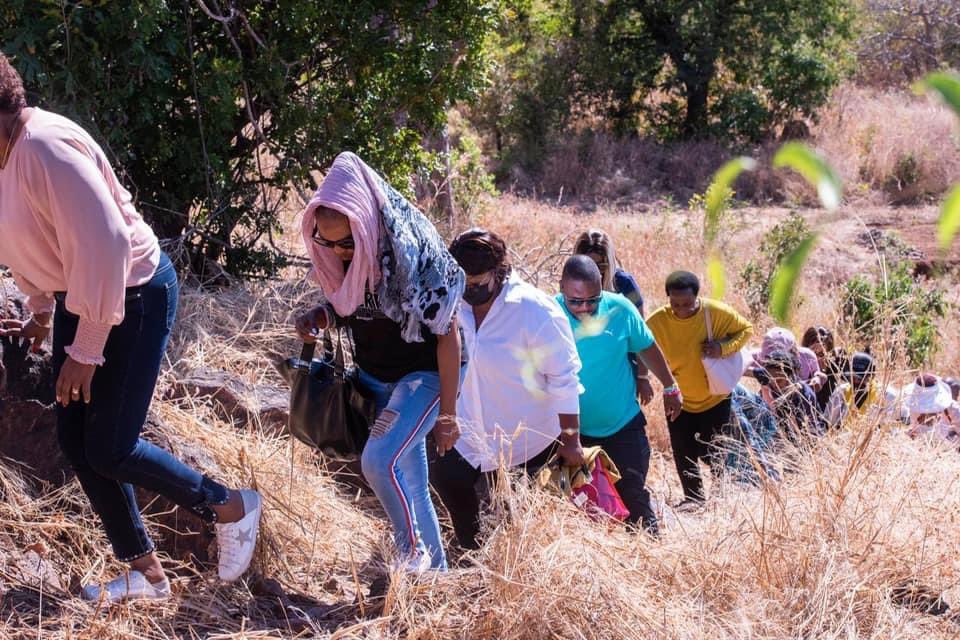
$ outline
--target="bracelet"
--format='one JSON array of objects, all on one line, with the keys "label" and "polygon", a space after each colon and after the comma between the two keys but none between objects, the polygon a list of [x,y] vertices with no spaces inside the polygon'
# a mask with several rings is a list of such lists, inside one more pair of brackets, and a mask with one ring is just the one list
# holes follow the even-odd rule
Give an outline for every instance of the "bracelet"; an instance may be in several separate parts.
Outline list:
[{"label": "bracelet", "polygon": [[663,388],[663,396],[679,396],[681,393],[680,388],[675,384]]}]

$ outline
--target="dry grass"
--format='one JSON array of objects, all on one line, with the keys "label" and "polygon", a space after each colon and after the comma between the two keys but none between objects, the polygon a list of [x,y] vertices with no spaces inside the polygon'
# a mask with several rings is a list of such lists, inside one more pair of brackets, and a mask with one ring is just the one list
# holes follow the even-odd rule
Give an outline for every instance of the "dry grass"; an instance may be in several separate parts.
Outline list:
[{"label": "dry grass", "polygon": [[846,86],[836,91],[829,104],[822,112],[820,125],[815,130],[816,142],[840,174],[847,186],[849,196],[900,204],[922,201],[943,194],[951,184],[960,181],[960,144],[955,115],[934,99],[892,90],[882,91]]},{"label": "dry grass", "polygon": [[[182,566],[175,584],[176,598],[168,604],[98,610],[75,597],[81,580],[111,576],[118,568],[75,482],[60,490],[38,489],[22,479],[10,464],[0,469],[0,638],[198,638],[325,637],[518,639],[539,638],[956,638],[960,625],[895,604],[895,589],[914,582],[960,604],[959,455],[866,424],[821,440],[783,484],[754,488],[713,481],[708,506],[701,514],[663,513],[664,533],[657,541],[594,523],[563,502],[522,485],[503,495],[486,523],[489,543],[461,560],[462,569],[416,581],[394,574],[382,606],[361,597],[390,560],[387,530],[374,498],[343,487],[300,446],[291,451],[289,442],[222,423],[209,405],[186,406],[158,400],[154,408],[167,423],[175,450],[201,451],[203,468],[228,483],[255,484],[267,499],[261,543],[249,581],[230,587],[218,586],[210,569]],[[507,237],[519,269],[546,289],[554,290],[562,253],[582,227],[599,226],[614,234],[622,261],[638,278],[652,308],[663,301],[660,285],[668,272],[680,267],[702,269],[699,217],[671,210],[657,217],[601,210],[587,216],[507,197],[495,202],[482,222]],[[267,357],[296,348],[286,329],[292,314],[315,294],[301,284],[260,283],[213,294],[185,291],[178,328],[158,391],[191,367],[208,366],[232,370],[251,382],[277,381]],[[761,233],[782,213],[736,209],[727,222],[731,281]],[[672,504],[680,497],[659,407],[648,409],[655,448],[649,484],[659,505]],[[832,295],[814,272],[802,284],[806,301],[797,312],[795,330],[814,320],[832,319]],[[941,363],[955,373],[960,362],[956,348]],[[903,378],[895,362],[885,364],[886,375],[897,382]],[[822,245],[813,261],[826,265],[831,248]],[[743,309],[734,286],[727,300]]]},{"label": "dry grass", "polygon": [[[736,185],[736,197],[744,202],[815,205],[817,196],[799,177],[785,170],[773,171],[770,161],[781,142],[772,140],[752,148],[735,151],[716,141],[660,143],[648,137],[617,138],[601,130],[569,130],[555,140],[538,175],[514,175],[506,187],[545,198],[556,203],[574,203],[584,206],[624,206],[653,211],[670,204],[684,206],[692,196],[705,191],[714,172],[735,154],[748,154],[759,161],[758,170],[742,175]],[[902,89],[876,90],[848,84],[838,88],[811,127],[808,143],[823,153],[841,176],[846,187],[845,199],[852,204],[897,205],[928,202],[945,193],[951,184],[960,181],[960,139],[954,114],[931,97],[918,97]]]}]

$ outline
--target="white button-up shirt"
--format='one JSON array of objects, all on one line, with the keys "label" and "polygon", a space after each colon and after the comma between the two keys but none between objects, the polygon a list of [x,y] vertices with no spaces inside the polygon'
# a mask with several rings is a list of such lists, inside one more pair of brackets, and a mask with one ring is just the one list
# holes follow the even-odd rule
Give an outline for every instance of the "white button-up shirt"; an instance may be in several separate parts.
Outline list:
[{"label": "white button-up shirt", "polygon": [[457,451],[472,465],[486,471],[497,468],[502,461],[509,467],[521,465],[545,449],[561,435],[558,414],[578,414],[581,389],[578,376],[581,365],[569,321],[563,311],[551,297],[514,274],[505,282],[478,331],[472,307],[462,301],[459,314],[468,361],[458,405],[462,434],[456,445]]}]

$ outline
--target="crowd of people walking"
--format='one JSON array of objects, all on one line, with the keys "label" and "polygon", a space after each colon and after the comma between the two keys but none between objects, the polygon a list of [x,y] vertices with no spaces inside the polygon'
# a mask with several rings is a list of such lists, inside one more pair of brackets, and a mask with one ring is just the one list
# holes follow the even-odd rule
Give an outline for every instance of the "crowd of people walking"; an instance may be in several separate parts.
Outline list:
[{"label": "crowd of people walking", "polygon": [[[651,453],[644,410],[656,397],[650,375],[657,379],[685,509],[695,509],[707,498],[700,464],[748,483],[779,478],[778,453],[793,447],[801,450],[830,429],[841,429],[872,410],[908,424],[910,436],[960,440],[957,382],[924,373],[900,392],[880,387],[875,361],[868,353],[843,351],[825,326],[810,327],[799,342],[785,327],[767,331],[758,350],[747,347],[755,327],[728,304],[701,296],[699,279],[689,271],[674,271],[663,284],[667,303],[645,317],[645,300],[636,281],[618,262],[612,238],[598,229],[579,236],[552,297],[529,283],[512,267],[506,242],[492,229],[469,229],[447,246],[429,219],[352,152],[338,155],[300,219],[300,232],[324,303],[296,315],[295,332],[306,342],[333,328],[350,330],[359,383],[374,401],[377,413],[361,456],[362,470],[392,526],[400,568],[411,571],[448,568],[443,534],[431,495],[432,485],[452,523],[457,544],[467,550],[483,545],[481,519],[490,490],[505,477],[535,473],[552,460],[574,467],[585,463],[584,447],[601,447],[621,476],[616,487],[629,514],[624,524],[642,535],[659,536],[660,526],[646,483]],[[160,494],[216,526],[221,580],[234,581],[250,566],[263,504],[256,490],[223,486],[140,437],[178,305],[177,272],[94,139],[70,119],[26,104],[22,80],[0,54],[0,258],[27,297],[28,321],[2,319],[0,335],[29,340],[38,347],[52,330],[59,443],[127,573],[102,585],[85,585],[83,597],[111,601],[170,597],[170,585],[141,518],[133,488],[142,487]]]}]

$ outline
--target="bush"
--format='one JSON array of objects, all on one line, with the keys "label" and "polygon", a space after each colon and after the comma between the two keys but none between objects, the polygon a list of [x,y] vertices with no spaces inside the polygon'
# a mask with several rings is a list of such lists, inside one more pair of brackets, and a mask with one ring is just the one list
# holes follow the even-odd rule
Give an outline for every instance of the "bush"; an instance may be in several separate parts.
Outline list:
[{"label": "bush", "polygon": [[219,16],[218,4],[153,0],[129,2],[61,2],[57,0],[9,0],[0,9],[0,41],[24,79],[33,103],[76,119],[102,144],[159,236],[182,241],[195,271],[203,271],[208,260],[221,261],[234,274],[269,275],[282,265],[283,254],[272,243],[282,210],[299,207],[292,184],[306,195],[313,186],[311,172],[326,167],[341,150],[354,150],[401,188],[415,170],[436,160],[422,148],[422,139],[442,127],[449,103],[475,97],[482,87],[488,63],[487,40],[501,10],[500,4],[460,0],[440,2],[366,3],[315,2],[308,0],[230,2]]},{"label": "bush", "polygon": [[931,98],[914,96],[900,91],[882,91],[846,85],[837,91],[824,111],[815,133],[817,145],[840,175],[847,186],[847,194],[878,193],[882,201],[894,204],[909,204],[926,201],[945,193],[952,183],[960,180],[960,141],[957,136],[954,116],[949,109]]},{"label": "bush", "polygon": [[468,221],[472,222],[481,209],[487,198],[498,195],[493,176],[487,169],[477,136],[471,132],[465,132],[459,139],[451,154],[451,164],[453,169],[454,197],[458,213]]},{"label": "bush", "polygon": [[873,347],[883,342],[902,346],[903,352],[910,364],[917,367],[929,362],[938,349],[937,320],[944,317],[949,307],[942,289],[924,287],[912,274],[912,266],[908,261],[898,263],[885,280],[872,281],[861,275],[856,276],[845,284],[842,308],[843,318],[853,330],[868,346]]},{"label": "bush", "polygon": [[788,218],[771,228],[762,238],[759,249],[760,258],[748,261],[741,273],[740,279],[744,289],[743,295],[755,319],[768,312],[771,295],[771,287],[774,275],[778,266],[784,258],[793,252],[810,233],[809,225],[804,217],[795,212],[791,212]]}]

